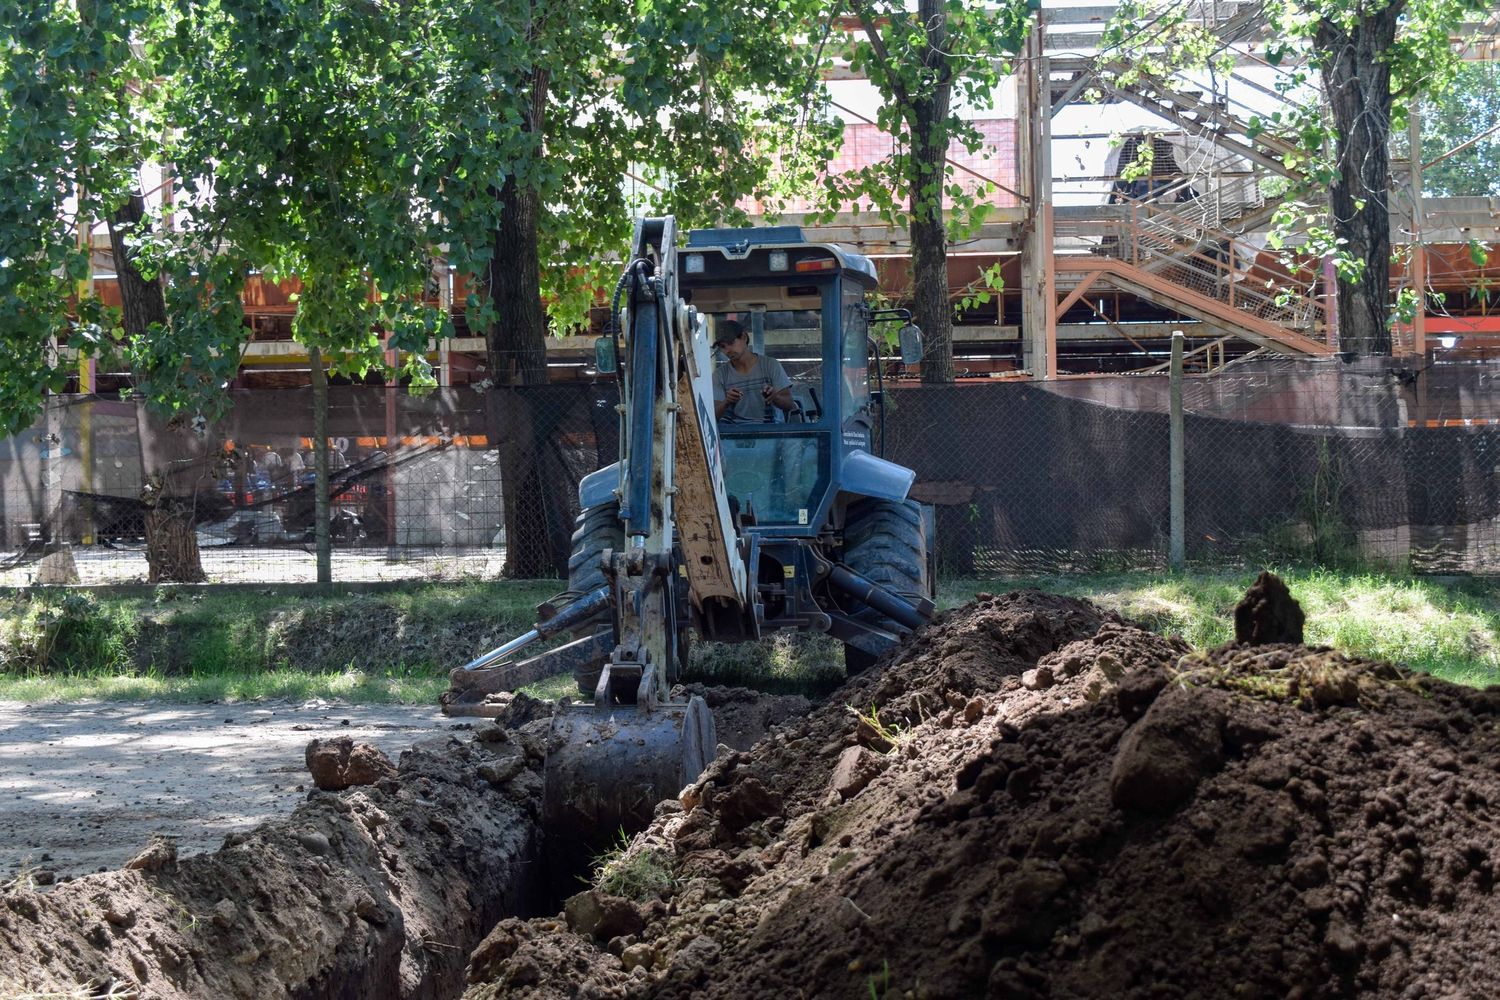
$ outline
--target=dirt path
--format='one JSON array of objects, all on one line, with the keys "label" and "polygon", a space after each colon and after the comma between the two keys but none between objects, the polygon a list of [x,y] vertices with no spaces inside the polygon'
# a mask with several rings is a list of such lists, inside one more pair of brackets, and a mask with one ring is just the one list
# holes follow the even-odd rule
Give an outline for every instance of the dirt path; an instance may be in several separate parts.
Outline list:
[{"label": "dirt path", "polygon": [[288,813],[304,798],[297,786],[311,787],[303,762],[304,747],[311,738],[344,735],[380,746],[393,760],[416,740],[453,729],[456,723],[441,716],[435,706],[355,706],[330,702],[233,704],[103,703],[36,705],[0,701],[0,879],[8,879],[23,867],[54,872],[59,879],[120,866],[142,848],[152,832],[175,836],[182,857],[217,848],[227,834]]}]

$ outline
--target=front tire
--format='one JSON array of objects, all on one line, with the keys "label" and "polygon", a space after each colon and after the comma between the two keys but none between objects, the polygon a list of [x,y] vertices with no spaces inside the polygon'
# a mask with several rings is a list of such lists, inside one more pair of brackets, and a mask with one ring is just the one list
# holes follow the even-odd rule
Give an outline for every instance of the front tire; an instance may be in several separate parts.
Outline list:
[{"label": "front tire", "polygon": [[[913,604],[933,596],[935,584],[930,568],[929,552],[931,545],[921,505],[913,500],[896,501],[869,498],[857,501],[847,510],[844,534],[843,561],[850,569]],[[845,673],[851,676],[870,667],[879,656],[845,644]],[[899,634],[902,627],[873,608],[864,605],[851,616],[872,626]]]},{"label": "front tire", "polygon": [[[606,585],[608,581],[603,569],[602,558],[606,549],[621,550],[624,545],[624,528],[619,518],[618,502],[610,502],[583,510],[576,520],[569,561],[568,592],[579,598]],[[575,670],[574,677],[580,694],[592,698],[603,667]],[[610,621],[610,611],[606,608],[591,621],[578,626],[580,632],[591,626],[601,626]]]}]

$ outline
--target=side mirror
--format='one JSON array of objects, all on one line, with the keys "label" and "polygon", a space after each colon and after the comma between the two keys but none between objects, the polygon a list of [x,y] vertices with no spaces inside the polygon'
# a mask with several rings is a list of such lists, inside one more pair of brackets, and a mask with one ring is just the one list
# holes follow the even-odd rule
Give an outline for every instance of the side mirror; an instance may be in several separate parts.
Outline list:
[{"label": "side mirror", "polygon": [[594,346],[595,356],[595,369],[602,374],[611,374],[617,372],[618,362],[615,343],[612,337],[605,336],[596,339]]},{"label": "side mirror", "polygon": [[922,335],[920,330],[915,324],[907,323],[900,330],[898,334],[899,349],[901,361],[905,365],[914,365],[921,361],[923,353]]}]

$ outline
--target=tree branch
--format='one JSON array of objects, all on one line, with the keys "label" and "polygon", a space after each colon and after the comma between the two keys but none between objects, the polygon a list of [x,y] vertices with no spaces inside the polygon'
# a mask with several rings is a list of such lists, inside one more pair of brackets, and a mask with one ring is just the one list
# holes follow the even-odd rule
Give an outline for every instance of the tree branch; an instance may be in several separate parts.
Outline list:
[{"label": "tree branch", "polygon": [[864,3],[856,4],[857,15],[870,43],[877,60],[881,65],[886,77],[897,100],[904,108],[911,108],[912,99],[900,78],[891,55],[879,33],[878,27]]}]

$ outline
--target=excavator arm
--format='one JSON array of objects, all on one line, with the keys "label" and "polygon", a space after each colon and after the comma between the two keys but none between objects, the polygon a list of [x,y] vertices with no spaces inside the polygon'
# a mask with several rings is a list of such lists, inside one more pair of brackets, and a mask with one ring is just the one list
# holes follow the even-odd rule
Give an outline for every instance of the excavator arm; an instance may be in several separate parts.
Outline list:
[{"label": "excavator arm", "polygon": [[674,662],[680,630],[673,618],[673,575],[685,576],[692,605],[700,612],[753,618],[747,545],[735,529],[723,476],[713,405],[711,347],[706,319],[678,293],[674,221],[670,217],[637,221],[631,259],[623,279],[623,385],[620,478],[620,516],[625,528],[625,552],[608,554],[607,576],[612,577],[620,641],[600,682],[595,698],[626,702],[633,684],[637,697],[666,699],[664,664]]},{"label": "excavator arm", "polygon": [[[669,217],[637,220],[629,256],[615,295],[615,356],[620,373],[620,460],[614,468],[613,490],[623,542],[598,554],[605,585],[574,598],[529,632],[454,672],[456,696],[445,707],[464,709],[462,690],[485,687],[460,682],[538,639],[597,626],[607,613],[609,626],[527,661],[492,669],[575,669],[581,677],[600,670],[590,700],[577,704],[562,703],[552,716],[542,808],[549,847],[561,856],[587,856],[618,830],[644,828],[656,803],[693,781],[714,757],[717,746],[712,715],[700,697],[671,701],[670,670],[681,660],[687,629],[680,593],[684,587],[696,623],[706,635],[758,638],[764,612],[757,572],[762,533],[740,530],[724,479],[719,426],[714,414],[712,353],[709,323],[679,290],[675,221]],[[915,628],[932,613],[930,601],[919,607],[839,562],[808,539],[801,560],[831,590],[874,610],[901,628]],[[805,627],[831,629],[834,617],[819,605],[810,605]],[[590,510],[608,509],[600,480],[592,480]],[[820,267],[835,258],[818,256],[811,263]]]}]

